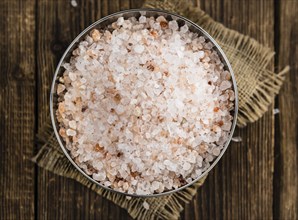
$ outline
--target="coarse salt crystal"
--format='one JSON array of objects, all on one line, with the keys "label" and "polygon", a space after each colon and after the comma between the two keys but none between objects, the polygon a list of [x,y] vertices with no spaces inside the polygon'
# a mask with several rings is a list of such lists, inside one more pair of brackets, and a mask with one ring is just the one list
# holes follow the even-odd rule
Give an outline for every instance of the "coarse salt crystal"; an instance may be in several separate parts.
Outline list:
[{"label": "coarse salt crystal", "polygon": [[77,78],[76,74],[72,72],[69,72],[69,78],[73,81],[75,81]]},{"label": "coarse salt crystal", "polygon": [[224,81],[220,84],[220,88],[222,91],[227,89],[231,87],[232,85],[230,81]]},{"label": "coarse salt crystal", "polygon": [[98,181],[104,181],[106,179],[106,175],[104,171],[103,172],[97,173],[95,173],[92,175],[93,179],[97,180]]},{"label": "coarse salt crystal", "polygon": [[198,51],[198,53],[197,54],[199,59],[203,58],[205,55],[204,51]]},{"label": "coarse salt crystal", "polygon": [[144,16],[140,16],[139,18],[139,22],[142,23],[146,23],[146,17]]},{"label": "coarse salt crystal", "polygon": [[119,26],[123,25],[124,21],[124,18],[123,17],[119,17],[117,21],[117,25]]},{"label": "coarse salt crystal", "polygon": [[77,7],[78,5],[77,1],[75,0],[71,0],[71,4],[73,7]]},{"label": "coarse salt crystal", "polygon": [[149,205],[145,200],[143,203],[143,207],[147,210],[149,210],[150,206]]},{"label": "coarse salt crystal", "polygon": [[169,28],[173,30],[173,31],[177,31],[179,27],[177,21],[173,20],[174,21],[170,21],[169,24]]},{"label": "coarse salt crystal", "polygon": [[144,46],[140,45],[136,45],[134,48],[134,51],[137,53],[142,53],[144,50]]},{"label": "coarse salt crystal", "polygon": [[191,168],[191,164],[186,162],[183,164],[183,170],[189,170]]},{"label": "coarse salt crystal", "polygon": [[59,94],[64,91],[66,87],[62,84],[58,84],[57,89],[57,94]]},{"label": "coarse salt crystal", "polygon": [[69,121],[69,127],[73,129],[76,129],[76,121],[72,120],[73,121]]},{"label": "coarse salt crystal", "polygon": [[76,135],[76,131],[72,129],[67,129],[66,134],[69,136],[75,136]]},{"label": "coarse salt crystal", "polygon": [[186,24],[180,28],[180,32],[182,33],[186,33],[188,30],[188,26]]}]

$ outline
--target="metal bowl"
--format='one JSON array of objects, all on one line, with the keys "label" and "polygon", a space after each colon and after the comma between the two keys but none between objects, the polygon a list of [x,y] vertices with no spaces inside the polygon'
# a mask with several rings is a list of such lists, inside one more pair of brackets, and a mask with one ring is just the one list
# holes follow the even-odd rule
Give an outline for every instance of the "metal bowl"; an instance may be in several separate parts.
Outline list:
[{"label": "metal bowl", "polygon": [[[69,160],[79,172],[92,182],[97,185],[108,190],[122,194],[127,196],[150,197],[154,197],[158,196],[165,195],[176,192],[185,188],[191,185],[206,175],[207,175],[218,162],[223,155],[227,148],[231,140],[236,124],[238,109],[238,98],[237,87],[235,77],[230,64],[227,58],[224,53],[220,47],[212,37],[204,30],[199,26],[191,21],[179,15],[160,10],[152,9],[132,9],[118,12],[105,17],[97,21],[88,27],[75,38],[69,46],[63,55],[57,67],[53,80],[51,88],[50,99],[50,107],[51,119],[55,134],[58,141],[64,153]],[[187,24],[189,27],[190,31],[197,33],[200,35],[205,37],[208,41],[213,43],[215,47],[212,49],[215,49],[224,65],[224,68],[230,72],[232,77],[233,89],[235,93],[234,109],[231,113],[233,116],[233,121],[228,140],[225,145],[220,154],[212,163],[208,169],[204,172],[198,178],[194,180],[190,183],[183,186],[177,189],[163,192],[158,194],[142,195],[123,193],[107,187],[94,180],[91,176],[88,175],[76,164],[66,148],[63,140],[58,133],[59,125],[56,119],[57,101],[57,96],[56,91],[59,77],[63,75],[63,68],[61,67],[62,63],[69,60],[72,54],[72,52],[77,46],[80,41],[94,28],[102,29],[106,27],[110,24],[116,21],[118,18],[123,16],[125,18],[134,17],[138,18],[142,15],[149,17],[154,16],[152,17],[164,16],[168,20],[176,20],[180,26]]]}]

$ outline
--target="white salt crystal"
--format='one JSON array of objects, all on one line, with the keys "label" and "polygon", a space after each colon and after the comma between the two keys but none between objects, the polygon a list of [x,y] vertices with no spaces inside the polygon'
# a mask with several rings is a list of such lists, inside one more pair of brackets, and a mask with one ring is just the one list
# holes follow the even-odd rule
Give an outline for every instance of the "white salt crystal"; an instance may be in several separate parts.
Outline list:
[{"label": "white salt crystal", "polygon": [[180,28],[180,32],[184,34],[185,33],[188,31],[188,26],[186,24]]},{"label": "white salt crystal", "polygon": [[136,45],[134,48],[134,51],[137,53],[142,53],[144,50],[144,46],[140,45]]},{"label": "white salt crystal", "polygon": [[110,115],[107,120],[107,121],[109,124],[113,124],[116,118],[114,116]]},{"label": "white salt crystal", "polygon": [[139,18],[139,22],[142,23],[146,23],[146,17],[144,16],[140,16]]},{"label": "white salt crystal", "polygon": [[180,110],[182,110],[184,106],[184,105],[183,101],[182,101],[178,99],[176,99],[175,102],[176,107]]},{"label": "white salt crystal", "polygon": [[179,27],[177,21],[173,20],[174,21],[170,21],[169,24],[169,28],[173,30],[173,31],[177,31]]},{"label": "white salt crystal", "polygon": [[117,20],[117,22],[116,22],[118,26],[119,26],[123,25],[124,21],[124,18],[123,17],[119,17]]},{"label": "white salt crystal", "polygon": [[234,136],[236,137],[232,137],[232,141],[235,142],[241,142],[242,140],[243,139],[239,136]]},{"label": "white salt crystal", "polygon": [[69,136],[75,136],[76,135],[76,131],[72,129],[67,129],[66,134]]},{"label": "white salt crystal", "polygon": [[204,51],[198,51],[197,54],[199,59],[203,58],[205,55]]},{"label": "white salt crystal", "polygon": [[71,4],[73,7],[77,7],[78,5],[77,1],[75,0],[71,0]]},{"label": "white salt crystal", "polygon": [[75,81],[77,78],[76,74],[72,72],[69,72],[69,78],[73,81]]},{"label": "white salt crystal", "polygon": [[138,117],[141,116],[142,112],[140,107],[136,107],[134,110],[134,115]]},{"label": "white salt crystal", "polygon": [[280,112],[280,110],[276,108],[274,110],[273,108],[273,112],[274,116],[275,114],[279,114]]},{"label": "white salt crystal", "polygon": [[191,164],[186,162],[183,164],[183,170],[189,170],[191,168]]},{"label": "white salt crystal", "polygon": [[116,109],[117,114],[121,114],[125,112],[125,109],[123,105],[118,105]]},{"label": "white salt crystal", "polygon": [[76,121],[74,120],[70,121],[69,122],[69,127],[73,129],[76,129]]},{"label": "white salt crystal", "polygon": [[94,177],[92,178],[98,181],[104,181],[106,179],[106,175],[104,171],[103,172],[97,173],[93,173],[92,177]]},{"label": "white salt crystal", "polygon": [[147,210],[149,210],[150,206],[149,205],[145,200],[143,203],[143,207]]}]

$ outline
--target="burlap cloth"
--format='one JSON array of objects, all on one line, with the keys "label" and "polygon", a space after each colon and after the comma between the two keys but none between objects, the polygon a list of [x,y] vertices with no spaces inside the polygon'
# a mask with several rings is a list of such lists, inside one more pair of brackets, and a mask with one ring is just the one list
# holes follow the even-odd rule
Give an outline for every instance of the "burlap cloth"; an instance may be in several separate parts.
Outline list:
[{"label": "burlap cloth", "polygon": [[[147,8],[157,8],[162,9],[180,14],[195,22],[209,33],[219,44],[227,56],[233,68],[238,86],[239,94],[239,107],[238,126],[244,126],[249,122],[253,122],[260,118],[265,112],[279,90],[283,82],[285,73],[289,70],[287,66],[282,72],[276,74],[267,67],[274,55],[274,51],[270,50],[249,37],[227,28],[215,21],[203,11],[199,8],[195,8],[184,1],[170,0],[162,0],[158,1],[148,0],[144,7]],[[77,171],[64,155],[54,135],[50,122],[42,128],[38,135],[38,139],[43,144],[38,153],[33,159],[39,166],[59,175],[74,179],[84,185],[90,188],[100,195],[114,202],[114,203],[127,210],[130,215],[134,218],[141,219],[177,219],[183,209],[183,203],[190,201],[195,194],[197,190],[203,183],[205,178],[201,180],[192,186],[173,194],[161,197],[145,199],[149,206],[149,210],[145,209],[143,205],[144,199],[140,198],[134,198],[128,199],[124,196],[119,194],[110,192],[99,187],[92,183]]]}]

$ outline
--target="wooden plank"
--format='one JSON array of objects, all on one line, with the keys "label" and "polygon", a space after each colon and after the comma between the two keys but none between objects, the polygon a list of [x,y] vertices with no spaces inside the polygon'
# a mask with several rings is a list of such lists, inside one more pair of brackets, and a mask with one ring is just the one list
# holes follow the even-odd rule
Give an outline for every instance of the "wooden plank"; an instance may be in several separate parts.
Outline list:
[{"label": "wooden plank", "polygon": [[131,9],[132,8],[141,8],[143,4],[143,2],[146,0],[130,0]]},{"label": "wooden plank", "polygon": [[276,62],[280,69],[289,64],[291,69],[287,77],[284,85],[277,99],[277,106],[280,110],[280,114],[276,115],[277,119],[276,132],[276,155],[275,166],[274,197],[275,201],[274,206],[275,219],[298,219],[298,148],[297,150],[298,142],[298,117],[297,113],[298,103],[298,66],[297,62],[298,56],[298,19],[297,15],[298,9],[298,2],[293,0],[285,0],[276,5],[280,8],[276,8],[276,32],[278,33],[278,37],[276,40],[278,55]]},{"label": "wooden plank", "polygon": [[130,0],[120,0],[120,10],[130,9],[131,8],[130,5]]},{"label": "wooden plank", "polygon": [[34,149],[35,119],[34,115],[35,107],[35,70],[36,64],[34,56],[35,52],[34,39],[35,41],[35,1],[23,0],[25,1],[11,0],[0,1],[0,27],[1,31],[0,40],[0,67],[1,71],[0,78],[0,112],[0,196],[0,219],[34,219],[35,212],[34,208],[35,166],[30,160],[34,153]]},{"label": "wooden plank", "polygon": [[[76,35],[93,22],[97,20],[102,16],[120,10],[120,7],[127,7],[127,1],[118,2],[102,0],[101,1],[77,0],[77,7],[73,7],[70,1],[38,0],[38,63],[38,84],[43,86],[38,87],[39,128],[45,122],[49,115],[49,89],[56,66],[65,49]],[[107,200],[99,196],[91,190],[72,180],[57,176],[40,168],[38,170],[38,210],[37,217],[40,219],[118,219],[121,217],[125,219],[129,218],[125,210],[123,210]]]},{"label": "wooden plank", "polygon": [[[232,143],[224,156],[214,170],[210,173],[208,178],[196,197],[193,203],[186,206],[183,219],[272,219],[273,209],[273,174],[274,152],[274,119],[271,106],[268,111],[261,120],[242,129],[237,129],[235,133],[243,138],[243,142],[239,143]],[[267,46],[274,47],[274,6],[273,1],[261,0],[263,1],[215,0],[209,1],[202,0],[199,5],[214,18],[229,27],[251,36]]]}]

